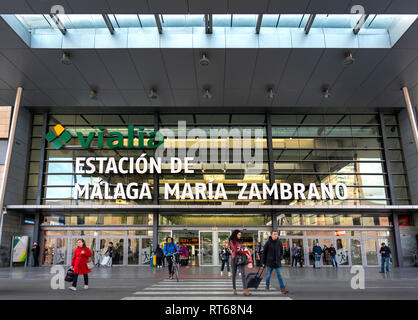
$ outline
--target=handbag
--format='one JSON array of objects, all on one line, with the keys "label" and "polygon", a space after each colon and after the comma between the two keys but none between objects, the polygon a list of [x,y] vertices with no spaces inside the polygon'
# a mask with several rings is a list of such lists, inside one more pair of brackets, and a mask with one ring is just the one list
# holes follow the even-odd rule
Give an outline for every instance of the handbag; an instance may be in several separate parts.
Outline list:
[{"label": "handbag", "polygon": [[74,273],[72,269],[70,269],[72,268],[68,269],[64,280],[67,282],[71,282],[73,281]]},{"label": "handbag", "polygon": [[94,268],[94,262],[93,261],[89,259],[88,263],[87,264],[87,268],[91,270],[92,269]]},{"label": "handbag", "polygon": [[236,264],[240,266],[243,265],[247,265],[249,261],[247,255],[245,254],[241,254],[243,255],[238,255],[236,258]]}]

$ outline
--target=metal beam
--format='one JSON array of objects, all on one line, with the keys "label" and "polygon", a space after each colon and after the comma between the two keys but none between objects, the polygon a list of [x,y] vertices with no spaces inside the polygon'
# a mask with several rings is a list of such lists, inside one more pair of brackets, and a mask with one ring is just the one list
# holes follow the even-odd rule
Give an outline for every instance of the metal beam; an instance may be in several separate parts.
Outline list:
[{"label": "metal beam", "polygon": [[359,20],[356,25],[353,29],[353,33],[356,35],[358,34],[360,30],[363,26],[365,22],[369,16],[369,14],[362,14],[361,18]]},{"label": "metal beam", "polygon": [[417,120],[416,120],[409,94],[408,88],[405,85],[402,89],[404,96],[405,101],[408,114],[411,126],[412,132],[414,138],[417,151],[418,151],[418,135]]},{"label": "metal beam", "polygon": [[108,14],[102,14],[102,16],[110,33],[114,36],[115,30],[109,17]]},{"label": "metal beam", "polygon": [[0,189],[0,247],[2,243],[2,235],[4,215],[3,211],[5,196],[6,187],[9,171],[13,149],[15,141],[15,136],[20,107],[23,89],[22,87],[18,87],[16,95],[15,102],[13,110],[13,114],[11,123],[10,128],[8,140],[8,144],[6,152],[4,164],[3,173],[1,180]]},{"label": "metal beam", "polygon": [[212,34],[213,30],[213,25],[212,14],[206,14],[204,15],[205,21],[205,30],[206,34]]},{"label": "metal beam", "polygon": [[57,27],[63,35],[66,35],[67,31],[67,30],[59,18],[57,14],[50,14],[50,16],[53,21]]},{"label": "metal beam", "polygon": [[379,119],[381,132],[382,136],[383,148],[384,153],[387,176],[391,201],[391,205],[396,205],[396,197],[393,180],[391,164],[389,150],[388,145],[388,141],[385,124],[384,121],[384,114],[383,112],[379,112]]},{"label": "metal beam", "polygon": [[263,14],[259,14],[258,17],[256,27],[256,34],[259,34],[261,27],[263,16]]},{"label": "metal beam", "polygon": [[394,244],[396,248],[396,254],[398,265],[399,267],[403,267],[403,256],[401,243],[400,236],[400,231],[399,224],[398,213],[394,212],[392,216],[393,226],[394,235],[393,236]]},{"label": "metal beam", "polygon": [[[153,242],[152,247],[153,245],[154,250],[156,250],[158,242],[158,230],[159,214],[158,209],[157,211],[153,213]],[[158,205],[159,203],[159,175],[158,173],[154,173],[153,178],[153,204]],[[158,131],[159,129],[159,113],[155,111],[154,116],[154,131]]]},{"label": "metal beam", "polygon": [[304,29],[306,35],[310,33],[309,32],[312,26],[316,16],[316,14],[311,14]]},{"label": "metal beam", "polygon": [[155,16],[155,18],[159,34],[162,34],[162,25],[160,17],[158,14],[153,15]]}]

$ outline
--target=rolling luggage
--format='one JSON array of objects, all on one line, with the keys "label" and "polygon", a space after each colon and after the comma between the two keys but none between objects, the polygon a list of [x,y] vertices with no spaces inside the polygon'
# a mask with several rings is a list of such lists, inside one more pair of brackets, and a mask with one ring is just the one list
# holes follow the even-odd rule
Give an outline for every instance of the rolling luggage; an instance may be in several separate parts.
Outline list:
[{"label": "rolling luggage", "polygon": [[[247,287],[249,288],[253,288],[258,289],[259,286],[263,278],[262,279],[262,274],[264,271],[265,267],[260,267],[256,273],[249,273],[246,280],[247,282]],[[260,271],[261,269],[261,273]]]}]

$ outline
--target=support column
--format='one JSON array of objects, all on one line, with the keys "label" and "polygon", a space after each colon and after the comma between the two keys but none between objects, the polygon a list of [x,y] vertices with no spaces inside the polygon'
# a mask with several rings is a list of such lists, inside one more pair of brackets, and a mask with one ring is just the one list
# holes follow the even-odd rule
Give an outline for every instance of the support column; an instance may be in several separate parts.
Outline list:
[{"label": "support column", "polygon": [[[40,150],[40,163],[38,177],[37,190],[36,201],[36,205],[41,205],[42,203],[43,192],[44,178],[45,167],[46,151],[46,141],[45,136],[48,130],[48,112],[43,112],[42,136]],[[33,233],[33,238],[32,242],[39,242],[40,220],[40,213],[35,213],[35,221]]]},{"label": "support column", "polygon": [[400,235],[400,231],[398,217],[398,213],[393,212],[392,215],[393,227],[394,233],[394,237],[393,237],[395,244],[394,242],[395,249],[396,247],[396,252],[395,252],[398,264],[399,267],[403,267],[403,257],[401,244]]},{"label": "support column", "polygon": [[[273,153],[272,136],[271,115],[268,111],[265,116],[266,116],[266,122],[267,144],[268,163],[269,175],[269,183],[270,187],[275,183],[274,162]],[[277,231],[277,213],[279,213],[275,210],[274,209],[271,213],[272,221],[272,231]],[[278,200],[271,200],[272,205],[278,204]]]},{"label": "support column", "polygon": [[23,88],[19,87],[17,90],[15,102],[13,110],[12,122],[11,122],[8,140],[8,144],[5,159],[3,174],[1,181],[0,188],[0,248],[2,245],[2,234],[4,217],[5,211],[4,204],[6,187],[10,165],[13,150],[15,134],[16,130],[20,107],[21,99]]},{"label": "support column", "polygon": [[413,135],[417,151],[418,151],[418,134],[417,121],[416,121],[412,105],[409,94],[408,88],[405,86],[401,88],[403,92],[407,110],[410,122]]},{"label": "support column", "polygon": [[[158,243],[158,232],[159,212],[157,211],[153,213],[153,247],[155,251]],[[154,172],[153,177],[153,182],[154,186],[153,191],[153,204],[159,205],[159,174]],[[159,113],[155,111],[154,116],[154,131],[158,131],[159,129]]]}]

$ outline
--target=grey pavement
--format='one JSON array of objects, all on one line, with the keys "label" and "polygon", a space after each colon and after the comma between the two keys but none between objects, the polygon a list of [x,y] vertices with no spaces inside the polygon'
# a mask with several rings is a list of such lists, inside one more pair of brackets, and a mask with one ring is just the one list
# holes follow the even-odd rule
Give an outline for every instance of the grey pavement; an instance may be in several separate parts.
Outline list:
[{"label": "grey pavement", "polygon": [[[223,300],[248,299],[242,295],[241,286],[241,280],[237,279],[238,296],[233,296],[231,281],[227,276],[220,277],[219,268],[211,267],[190,267],[180,269],[180,283],[167,279],[167,270],[142,266],[102,268],[95,268],[89,276],[89,290],[83,290],[83,278],[79,277],[78,291],[74,292],[67,290],[52,290],[51,285],[51,267],[44,267],[35,268],[0,268],[0,300],[10,299],[15,300],[25,299],[70,300],[84,299],[99,300],[153,300],[180,299],[207,300],[218,299]],[[365,289],[352,290],[350,283],[353,276],[350,272],[350,268],[340,268],[336,269],[324,267],[319,270],[307,267],[301,268],[295,268],[283,267],[283,273],[289,294],[284,296],[277,290],[278,284],[276,276],[272,277],[271,292],[264,292],[264,279],[258,290],[250,290],[254,295],[249,299],[282,300],[318,299],[322,300],[335,299],[351,300],[362,299],[418,299],[418,268],[394,268],[387,274],[380,274],[378,268],[365,268]],[[70,283],[66,283],[66,289]]]}]

